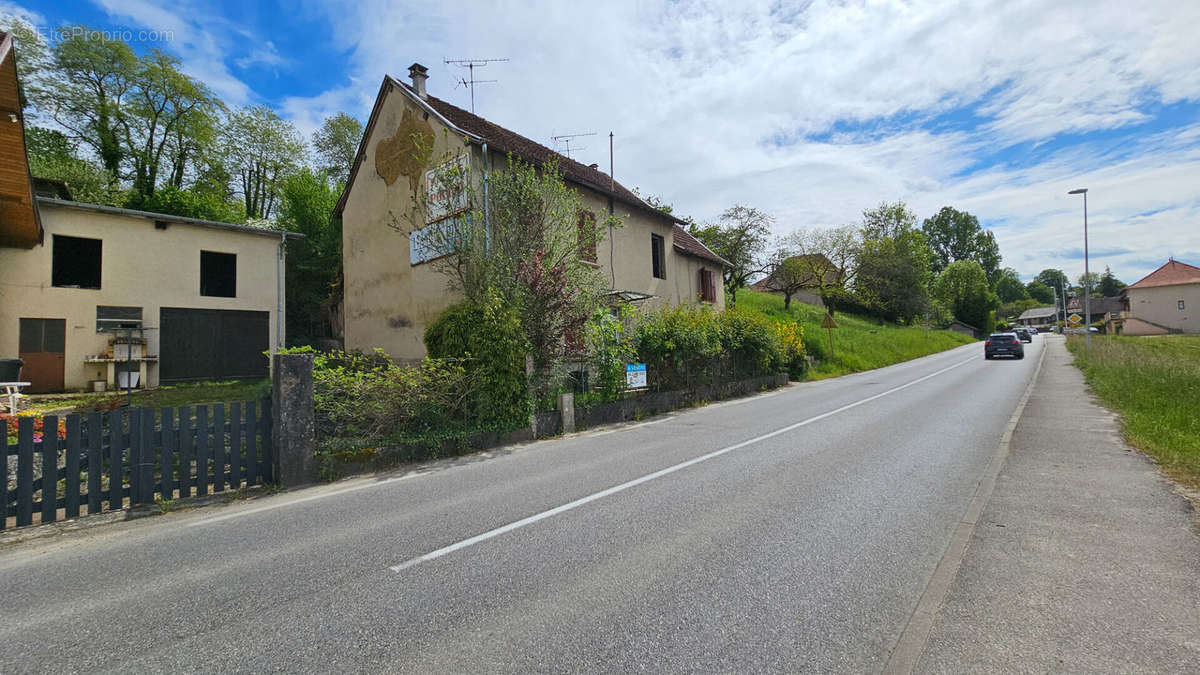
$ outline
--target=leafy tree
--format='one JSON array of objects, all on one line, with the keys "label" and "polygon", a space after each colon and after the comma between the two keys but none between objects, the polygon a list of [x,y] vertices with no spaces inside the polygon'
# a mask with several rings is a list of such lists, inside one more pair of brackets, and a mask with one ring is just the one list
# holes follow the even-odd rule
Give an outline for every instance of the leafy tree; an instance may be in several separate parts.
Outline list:
[{"label": "leafy tree", "polygon": [[1062,270],[1049,268],[1041,271],[1034,277],[1034,281],[1042,284],[1052,289],[1057,289],[1060,293],[1063,288],[1069,285],[1069,281],[1067,276]]},{"label": "leafy tree", "polygon": [[996,282],[996,293],[1000,301],[1004,303],[1010,303],[1022,300],[1028,299],[1030,296],[1026,287],[1020,280],[1018,273],[1013,268],[1004,268],[1000,273]]},{"label": "leafy tree", "polygon": [[333,315],[335,288],[341,277],[341,221],[331,215],[339,196],[336,189],[329,185],[324,176],[308,168],[303,168],[286,178],[282,186],[277,221],[279,226],[289,231],[304,234],[304,239],[288,240],[286,263],[287,269],[286,308],[287,333],[291,342],[306,343],[318,338],[333,337],[339,319]]},{"label": "leafy tree", "polygon": [[853,277],[856,258],[861,246],[859,230],[851,224],[833,228],[800,228],[785,236],[781,242],[781,248],[788,251],[789,255],[800,256],[798,266],[806,272],[812,287],[824,298],[837,290],[844,289]]},{"label": "leafy tree", "polygon": [[1089,272],[1086,275],[1082,274],[1077,278],[1077,287],[1081,295],[1085,289],[1089,290],[1093,298],[1098,295],[1098,288],[1100,284],[1100,274],[1094,272]]},{"label": "leafy tree", "polygon": [[990,289],[984,269],[979,263],[973,260],[961,260],[950,263],[938,276],[933,285],[933,296],[949,308],[957,319],[978,328],[985,329],[989,323],[988,316],[999,304],[995,295]]},{"label": "leafy tree", "polygon": [[1029,297],[1039,302],[1041,306],[1049,305],[1053,303],[1056,296],[1056,291],[1043,283],[1035,280],[1026,285],[1026,290]]},{"label": "leafy tree", "polygon": [[711,250],[732,265],[724,269],[724,283],[726,291],[730,294],[730,305],[736,305],[736,291],[746,286],[750,279],[768,270],[771,264],[766,250],[771,231],[772,217],[758,209],[741,205],[736,205],[723,212],[716,224],[689,227],[691,233]]},{"label": "leafy tree", "polygon": [[359,143],[363,135],[363,126],[358,120],[343,112],[325,119],[321,127],[313,133],[312,144],[320,166],[336,184],[345,184],[354,161]]},{"label": "leafy tree", "polygon": [[1107,265],[1105,271],[1101,276],[1098,285],[1095,287],[1101,297],[1114,297],[1120,294],[1127,285],[1115,277]]},{"label": "leafy tree", "polygon": [[766,285],[773,291],[781,293],[784,298],[784,308],[789,310],[792,297],[803,289],[815,287],[814,279],[811,275],[810,271],[802,258],[785,249],[781,249],[776,254],[770,274],[766,280]]},{"label": "leafy tree", "polygon": [[0,31],[12,33],[18,54],[17,68],[20,83],[29,83],[35,81],[49,65],[50,59],[50,52],[48,46],[39,33],[36,27],[17,15],[0,12]]},{"label": "leafy tree", "polygon": [[998,246],[992,233],[982,229],[975,215],[946,206],[934,216],[925,220],[922,229],[934,253],[932,263],[935,275],[953,262],[963,260],[974,260],[982,266],[990,282],[995,283],[998,278],[1001,257]]},{"label": "leafy tree", "polygon": [[297,130],[267,106],[244,107],[232,113],[222,133],[222,141],[226,149],[226,163],[230,170],[236,173],[247,217],[261,219],[270,217],[283,183],[287,176],[304,162],[304,144]]},{"label": "leafy tree", "polygon": [[109,39],[102,34],[94,35],[87,31],[75,31],[69,26],[63,29],[65,38],[54,45],[50,59],[48,76],[35,79],[28,88],[38,111],[48,115],[75,141],[88,146],[97,156],[109,176],[120,177],[126,157],[125,128],[128,123],[125,110],[128,96],[134,89],[139,59],[124,41]]},{"label": "leafy tree", "polygon": [[25,127],[27,149],[29,158],[30,173],[36,177],[63,181],[71,191],[74,199],[83,202],[112,206],[125,206],[128,198],[127,193],[119,188],[114,177],[110,176],[99,165],[77,157],[71,143],[62,132],[35,126]]},{"label": "leafy tree", "polygon": [[862,230],[863,242],[857,261],[857,268],[853,286],[856,293],[879,319],[908,322],[924,313],[928,306],[928,291],[932,253],[922,232],[915,228],[916,218],[903,202],[896,202],[865,211]]}]

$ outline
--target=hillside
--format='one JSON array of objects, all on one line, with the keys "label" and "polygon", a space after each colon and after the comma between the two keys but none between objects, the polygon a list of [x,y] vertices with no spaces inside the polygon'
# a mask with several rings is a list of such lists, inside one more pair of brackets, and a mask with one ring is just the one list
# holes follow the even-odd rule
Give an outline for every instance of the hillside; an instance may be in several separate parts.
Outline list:
[{"label": "hillside", "polygon": [[829,332],[820,327],[826,311],[822,308],[793,301],[790,308],[785,311],[782,296],[743,289],[737,293],[737,308],[758,312],[776,320],[790,317],[803,327],[805,348],[816,362],[807,379],[820,379],[878,368],[949,349],[972,342],[972,338],[951,331],[900,326],[889,323],[882,324],[871,318],[842,313],[835,316],[838,328],[833,330],[833,355],[830,359]]}]

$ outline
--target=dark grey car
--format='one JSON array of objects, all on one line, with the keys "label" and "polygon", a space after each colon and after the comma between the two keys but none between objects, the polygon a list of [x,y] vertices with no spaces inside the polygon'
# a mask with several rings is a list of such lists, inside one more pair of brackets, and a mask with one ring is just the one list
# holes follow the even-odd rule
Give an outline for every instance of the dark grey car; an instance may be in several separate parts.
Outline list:
[{"label": "dark grey car", "polygon": [[1009,356],[1019,359],[1024,359],[1024,346],[1020,338],[1014,333],[996,333],[989,336],[985,342],[985,359],[989,360],[999,356]]}]

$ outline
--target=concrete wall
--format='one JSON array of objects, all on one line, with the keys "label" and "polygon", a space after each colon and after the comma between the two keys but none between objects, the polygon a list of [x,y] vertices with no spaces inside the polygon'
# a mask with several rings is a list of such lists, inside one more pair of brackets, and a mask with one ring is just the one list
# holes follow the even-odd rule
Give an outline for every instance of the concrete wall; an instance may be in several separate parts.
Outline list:
[{"label": "concrete wall", "polygon": [[[1128,316],[1187,333],[1200,333],[1200,283],[1166,286],[1128,289],[1129,308]],[[1125,328],[1126,334],[1136,335],[1134,326],[1127,324]],[[1178,303],[1182,300],[1185,305],[1183,310],[1179,310]]]},{"label": "concrete wall", "polygon": [[[466,142],[397,88],[386,94],[374,126],[366,142],[363,159],[343,211],[344,311],[346,349],[368,351],[377,347],[401,361],[424,357],[423,331],[446,307],[462,298],[449,284],[449,278],[430,263],[410,264],[410,232],[424,224],[423,215],[414,212],[425,189],[423,173],[430,166],[462,152],[469,155],[475,192],[481,198],[482,148]],[[640,306],[649,307],[686,302],[699,303],[699,271],[703,268],[715,270],[717,291],[716,309],[724,309],[719,266],[674,251],[672,223],[617,202],[613,212],[623,223],[597,245],[597,268],[603,279],[617,290],[632,290],[656,296]],[[393,143],[399,129],[413,127],[432,132],[433,146],[429,166],[422,168],[405,167],[407,171],[389,185],[376,168],[376,158],[381,142]],[[664,237],[667,267],[666,279],[654,279],[651,264],[651,232]],[[609,209],[607,196],[578,187],[585,205],[596,213],[597,222],[603,222]],[[492,171],[505,166],[505,156],[490,149]]]},{"label": "concrete wall", "polygon": [[[84,358],[106,351],[111,334],[96,332],[97,305],[141,306],[145,328],[158,328],[160,307],[172,307],[269,311],[271,344],[276,336],[277,235],[260,235],[171,222],[164,231],[155,228],[154,221],[140,217],[98,213],[94,211],[44,203],[39,207],[46,237],[43,244],[31,249],[0,248],[0,357],[16,357],[19,351],[19,318],[62,318],[66,320],[65,368],[64,383],[67,390],[85,388],[92,379],[105,379],[106,366],[84,363]],[[102,239],[101,288],[97,290],[51,286],[53,234]],[[234,298],[200,296],[200,250],[237,254],[236,294]],[[147,355],[160,355],[158,330],[147,330]],[[158,367],[154,362],[147,367],[147,386],[158,385]]]}]

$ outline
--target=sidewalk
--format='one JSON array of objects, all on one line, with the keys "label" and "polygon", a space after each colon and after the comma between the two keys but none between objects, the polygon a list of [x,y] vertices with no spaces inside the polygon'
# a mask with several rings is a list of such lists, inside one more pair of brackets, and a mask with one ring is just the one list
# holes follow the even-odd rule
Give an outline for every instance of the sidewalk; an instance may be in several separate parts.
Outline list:
[{"label": "sidewalk", "polygon": [[1042,371],[1012,438],[1011,449],[952,586],[938,615],[916,672],[1200,672],[1200,527],[1189,501],[1176,493],[1151,460],[1123,444],[1117,418],[1093,401],[1061,338],[1041,335],[1047,350]]}]

